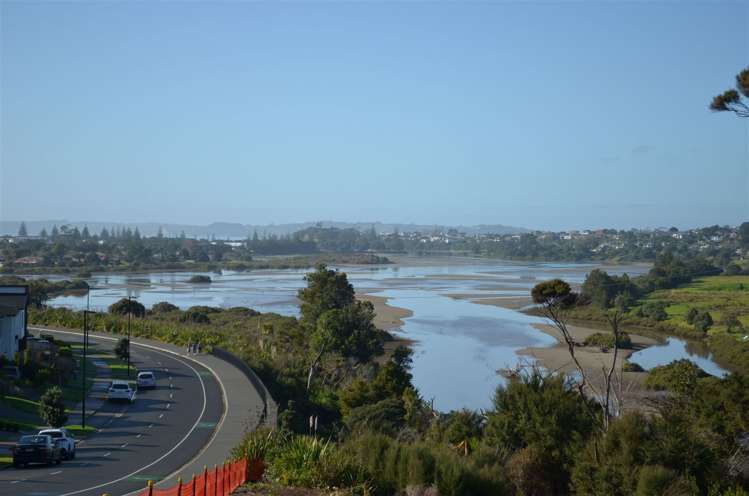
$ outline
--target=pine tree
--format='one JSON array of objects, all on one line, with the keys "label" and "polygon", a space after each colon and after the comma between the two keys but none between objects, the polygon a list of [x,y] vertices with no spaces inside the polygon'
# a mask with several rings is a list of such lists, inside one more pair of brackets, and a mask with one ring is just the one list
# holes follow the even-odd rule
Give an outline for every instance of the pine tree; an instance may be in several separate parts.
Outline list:
[{"label": "pine tree", "polygon": [[53,240],[57,239],[59,235],[59,231],[57,226],[55,225],[53,225],[51,232],[51,237]]},{"label": "pine tree", "polygon": [[26,225],[24,221],[22,221],[19,228],[18,232],[18,236],[23,237],[29,236],[28,235]]},{"label": "pine tree", "polygon": [[41,232],[40,233],[40,237],[44,239],[46,239],[48,236],[48,234],[45,228],[42,228]]},{"label": "pine tree", "polygon": [[84,240],[87,240],[91,238],[90,233],[87,227],[88,226],[84,226],[81,236]]}]

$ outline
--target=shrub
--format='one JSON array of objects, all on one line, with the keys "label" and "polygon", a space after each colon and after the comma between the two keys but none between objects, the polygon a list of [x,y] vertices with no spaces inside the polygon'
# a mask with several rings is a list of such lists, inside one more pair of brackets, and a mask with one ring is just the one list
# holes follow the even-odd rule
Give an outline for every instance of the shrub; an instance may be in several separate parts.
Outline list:
[{"label": "shrub", "polygon": [[212,281],[210,277],[211,276],[203,275],[194,275],[188,279],[189,284],[190,283],[195,283],[202,284],[211,283]]},{"label": "shrub", "polygon": [[153,305],[151,309],[151,313],[159,314],[166,313],[179,310],[179,307],[168,302],[160,302]]},{"label": "shrub", "polygon": [[625,361],[621,369],[625,372],[643,372],[645,371],[643,367],[636,363],[628,361]]},{"label": "shrub", "polygon": [[145,314],[145,306],[138,302],[138,301],[126,298],[123,298],[109,306],[109,312],[113,314],[124,315],[130,314],[137,317],[143,317]]},{"label": "shrub", "polygon": [[115,355],[122,360],[128,359],[129,353],[129,343],[128,339],[123,337],[119,340],[115,346],[114,351]]},{"label": "shrub", "polygon": [[666,365],[658,366],[651,369],[645,381],[645,385],[648,389],[669,391],[681,394],[687,394],[694,390],[697,384],[698,379],[703,378],[709,375],[688,359],[681,359],[672,362]]},{"label": "shrub", "polygon": [[187,310],[181,315],[179,320],[182,322],[191,322],[201,324],[206,324],[210,322],[210,318],[205,313],[191,310]]},{"label": "shrub", "polygon": [[[584,343],[585,346],[594,346],[610,348],[614,347],[614,333],[604,333],[598,332],[592,334],[585,338]],[[621,333],[619,337],[619,348],[628,349],[632,347],[631,339],[627,333]]]},{"label": "shrub", "polygon": [[668,305],[664,302],[656,301],[658,302],[651,302],[645,303],[642,307],[642,315],[645,317],[655,321],[662,321],[667,319],[668,315],[665,310]]},{"label": "shrub", "polygon": [[68,417],[65,410],[62,391],[59,387],[55,386],[48,389],[41,397],[39,403],[39,416],[49,425],[53,427],[60,427],[66,423]]},{"label": "shrub", "polygon": [[709,329],[714,323],[713,319],[710,313],[706,311],[697,314],[693,320],[693,324],[696,330],[702,333],[706,333]]}]

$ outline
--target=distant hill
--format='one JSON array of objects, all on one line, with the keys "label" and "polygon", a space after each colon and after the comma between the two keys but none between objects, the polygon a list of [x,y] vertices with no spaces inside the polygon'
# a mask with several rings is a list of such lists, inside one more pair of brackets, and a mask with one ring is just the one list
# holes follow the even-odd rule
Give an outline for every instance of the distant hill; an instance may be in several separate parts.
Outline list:
[{"label": "distant hill", "polygon": [[[513,234],[531,231],[527,229],[498,224],[470,226],[459,226],[363,222],[352,223],[348,222],[327,221],[281,224],[258,225],[222,222],[216,222],[203,226],[197,225],[162,223],[130,223],[73,221],[59,219],[42,221],[26,221],[28,235],[38,235],[43,228],[49,232],[53,226],[69,225],[82,229],[85,225],[93,233],[98,233],[104,228],[125,228],[138,229],[142,235],[149,236],[156,235],[160,227],[165,236],[178,236],[183,231],[187,237],[230,239],[240,239],[257,232],[259,236],[268,235],[285,235],[314,226],[344,228],[351,228],[364,231],[374,228],[378,234],[396,232],[418,232],[425,233],[445,231],[451,228],[470,235],[479,234]],[[0,221],[0,235],[16,235],[19,229],[21,221]]]}]

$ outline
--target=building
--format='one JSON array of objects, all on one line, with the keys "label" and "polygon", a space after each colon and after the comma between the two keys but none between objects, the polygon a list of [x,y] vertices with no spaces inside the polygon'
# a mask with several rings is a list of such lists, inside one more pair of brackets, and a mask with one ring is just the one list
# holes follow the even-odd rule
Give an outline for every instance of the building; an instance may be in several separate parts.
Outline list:
[{"label": "building", "polygon": [[25,338],[27,334],[27,312],[29,300],[28,286],[0,286],[0,355],[12,360],[17,352],[22,349]]}]

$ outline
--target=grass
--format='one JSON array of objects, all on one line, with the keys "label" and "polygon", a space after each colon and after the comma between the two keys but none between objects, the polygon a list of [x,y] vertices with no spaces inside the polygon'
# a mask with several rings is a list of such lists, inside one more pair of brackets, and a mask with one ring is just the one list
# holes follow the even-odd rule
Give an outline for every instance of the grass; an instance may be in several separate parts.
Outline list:
[{"label": "grass", "polygon": [[13,461],[13,457],[11,456],[0,456],[0,467],[3,467],[12,465]]},{"label": "grass", "polygon": [[[106,362],[111,371],[112,379],[128,380],[127,367],[127,363],[117,358],[110,357],[106,357],[101,359]],[[137,377],[138,371],[137,367],[131,362],[130,367],[130,380],[133,381]]]},{"label": "grass", "polygon": [[39,424],[19,421],[13,418],[0,417],[0,429],[6,428],[11,425],[14,426],[17,430],[24,431],[36,431],[45,427]]},{"label": "grass", "polygon": [[36,415],[39,410],[39,402],[29,399],[13,396],[6,396],[1,400],[12,408],[17,410]]},{"label": "grass", "polygon": [[68,425],[64,427],[74,436],[80,438],[84,438],[88,435],[96,432],[96,429],[90,426],[86,426],[85,431],[81,425]]},{"label": "grass", "polygon": [[[739,320],[745,328],[749,328],[749,276],[712,276],[699,278],[687,285],[675,289],[654,291],[645,301],[661,301],[666,303],[667,323],[686,329],[692,329],[691,325],[686,322],[685,315],[692,308],[710,312],[715,323],[709,332],[711,335],[728,332],[726,326],[722,324],[722,320],[727,313],[736,313]],[[747,331],[735,333],[737,337],[743,336]]]}]

